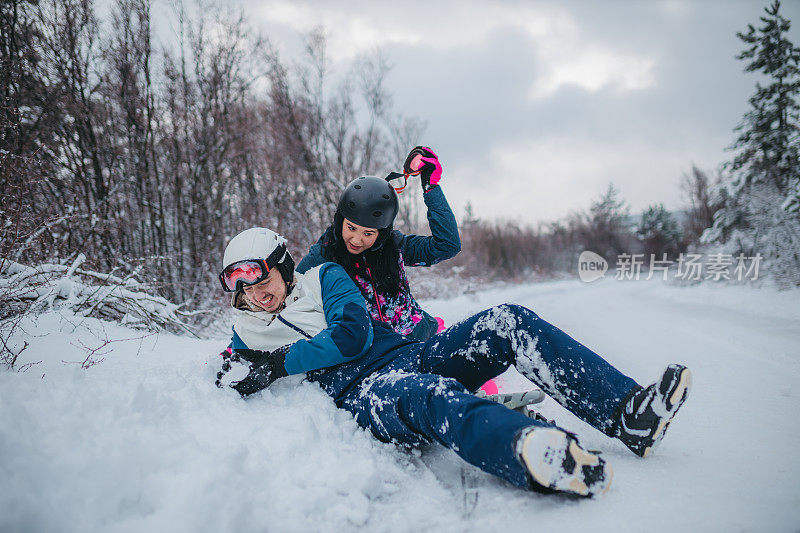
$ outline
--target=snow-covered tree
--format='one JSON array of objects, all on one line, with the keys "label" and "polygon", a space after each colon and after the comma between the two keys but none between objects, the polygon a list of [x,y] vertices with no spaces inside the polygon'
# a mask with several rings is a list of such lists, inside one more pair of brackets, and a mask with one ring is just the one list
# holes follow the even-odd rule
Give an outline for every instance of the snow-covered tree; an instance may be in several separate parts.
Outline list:
[{"label": "snow-covered tree", "polygon": [[748,30],[736,34],[747,46],[736,58],[747,62],[745,71],[760,73],[765,84],[757,83],[755,92],[749,101],[751,106],[736,129],[739,135],[732,147],[736,155],[726,166],[726,176],[715,189],[716,199],[723,207],[715,214],[713,226],[704,232],[701,241],[708,244],[719,243],[732,253],[763,254],[772,264],[771,270],[779,280],[800,284],[800,209],[800,49],[787,38],[791,23],[780,14],[780,2],[776,0],[766,8],[759,27],[748,25]]},{"label": "snow-covered tree", "polygon": [[751,110],[747,112],[737,130],[741,133],[734,146],[738,152],[732,163],[732,171],[742,171],[739,176],[742,186],[752,183],[763,182],[771,183],[782,192],[800,175],[800,146],[798,142],[798,125],[800,106],[798,99],[800,92],[800,48],[794,45],[787,37],[791,22],[779,14],[780,2],[776,0],[766,11],[769,16],[760,18],[764,24],[759,30],[750,25],[747,32],[736,35],[749,46],[737,58],[741,60],[750,60],[745,69],[746,72],[761,72],[769,82],[766,86],[756,85],[756,93],[750,98]]}]

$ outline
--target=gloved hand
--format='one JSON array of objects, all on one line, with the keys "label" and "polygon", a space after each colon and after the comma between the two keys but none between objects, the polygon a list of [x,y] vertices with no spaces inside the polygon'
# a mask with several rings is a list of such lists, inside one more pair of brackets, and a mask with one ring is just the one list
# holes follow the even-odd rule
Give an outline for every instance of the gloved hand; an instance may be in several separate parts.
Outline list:
[{"label": "gloved hand", "polygon": [[250,365],[245,361],[241,360],[239,354],[227,349],[220,354],[223,359],[221,370],[217,372],[215,384],[220,388],[231,385],[231,383],[237,382],[247,376],[250,370]]},{"label": "gloved hand", "polygon": [[427,192],[434,188],[440,181],[442,172],[442,168],[437,156],[430,148],[422,146],[418,146],[411,150],[407,157],[403,167],[404,173],[408,175],[413,174],[419,171],[424,192]]},{"label": "gloved hand", "polygon": [[286,345],[270,352],[255,350],[239,350],[235,352],[240,358],[251,362],[250,372],[244,378],[237,382],[233,382],[229,385],[235,389],[243,396],[250,395],[271,385],[275,380],[288,375],[285,366],[285,357],[292,345]]}]

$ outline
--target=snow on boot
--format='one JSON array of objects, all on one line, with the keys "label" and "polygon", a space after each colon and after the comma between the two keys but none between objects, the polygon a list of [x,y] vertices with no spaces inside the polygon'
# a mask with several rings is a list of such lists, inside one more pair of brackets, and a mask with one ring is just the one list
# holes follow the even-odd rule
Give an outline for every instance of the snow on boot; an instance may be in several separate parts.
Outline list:
[{"label": "snow on boot", "polygon": [[555,427],[532,427],[522,433],[516,443],[517,455],[535,483],[549,490],[587,497],[604,492],[609,487],[613,477],[613,469],[599,454],[585,450],[579,444],[575,436]]},{"label": "snow on boot", "polygon": [[671,421],[686,399],[691,388],[692,376],[688,368],[677,364],[667,366],[659,382],[652,384],[645,388],[639,388],[632,393],[624,404],[618,422],[616,435],[628,448],[641,457],[646,457],[655,449],[662,439]]}]

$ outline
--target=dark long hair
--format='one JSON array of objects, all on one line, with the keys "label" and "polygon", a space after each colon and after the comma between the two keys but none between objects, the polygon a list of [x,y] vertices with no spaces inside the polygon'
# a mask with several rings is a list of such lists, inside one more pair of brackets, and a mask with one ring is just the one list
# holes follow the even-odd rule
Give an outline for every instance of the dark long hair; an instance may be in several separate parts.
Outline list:
[{"label": "dark long hair", "polygon": [[[325,258],[342,266],[352,279],[356,275],[371,278],[377,291],[385,295],[396,296],[402,288],[402,283],[400,273],[400,252],[396,241],[392,234],[393,230],[391,226],[380,230],[375,244],[368,250],[358,255],[354,255],[349,252],[342,237],[342,225],[345,218],[337,211],[334,216],[333,225],[329,226],[323,237],[322,254]],[[369,266],[371,276],[366,273]]]}]

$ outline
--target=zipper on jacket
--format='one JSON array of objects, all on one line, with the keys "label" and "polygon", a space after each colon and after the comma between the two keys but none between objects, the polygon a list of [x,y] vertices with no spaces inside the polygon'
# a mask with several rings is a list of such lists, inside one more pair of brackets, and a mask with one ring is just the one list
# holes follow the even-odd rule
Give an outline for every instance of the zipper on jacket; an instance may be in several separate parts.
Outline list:
[{"label": "zipper on jacket", "polygon": [[382,314],[380,305],[379,303],[377,290],[373,281],[370,269],[366,262],[366,259],[364,259],[365,267],[370,280],[370,283],[373,289],[376,306],[381,322],[387,323],[387,322]]}]

